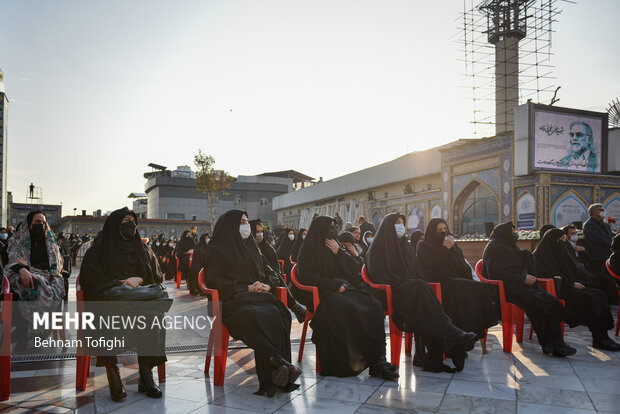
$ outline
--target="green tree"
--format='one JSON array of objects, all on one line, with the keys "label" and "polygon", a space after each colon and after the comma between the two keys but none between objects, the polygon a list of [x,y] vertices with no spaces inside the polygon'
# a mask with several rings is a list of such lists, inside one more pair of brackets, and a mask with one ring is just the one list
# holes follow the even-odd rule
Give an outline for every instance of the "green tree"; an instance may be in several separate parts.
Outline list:
[{"label": "green tree", "polygon": [[221,170],[214,170],[215,160],[212,156],[205,154],[199,149],[198,153],[194,158],[194,163],[196,167],[196,189],[202,193],[207,195],[209,213],[211,221],[211,227],[215,226],[216,218],[216,208],[220,194],[228,195],[225,190],[229,189],[231,184],[236,179],[225,171]]}]

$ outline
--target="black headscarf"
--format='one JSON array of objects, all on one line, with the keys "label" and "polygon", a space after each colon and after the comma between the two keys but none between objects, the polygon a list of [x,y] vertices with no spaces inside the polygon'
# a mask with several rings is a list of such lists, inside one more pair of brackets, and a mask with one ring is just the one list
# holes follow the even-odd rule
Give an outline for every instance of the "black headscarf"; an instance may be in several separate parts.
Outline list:
[{"label": "black headscarf", "polygon": [[[215,226],[209,246],[206,267],[208,270],[212,262],[216,266],[223,267],[226,272],[226,278],[249,285],[258,280],[264,281],[264,270],[260,251],[253,236],[243,240],[241,237],[239,229],[241,221],[242,215],[248,215],[243,211],[234,209],[228,211],[219,217]],[[209,281],[210,284],[215,281]]]},{"label": "black headscarf", "polygon": [[547,231],[537,246],[533,253],[536,266],[537,275],[541,277],[552,278],[555,276],[560,276],[567,279],[573,283],[579,280],[579,271],[567,253],[566,243],[560,238],[566,234],[560,229],[552,228]]},{"label": "black headscarf", "polygon": [[329,278],[339,274],[338,268],[337,257],[325,245],[325,239],[331,239],[336,240],[337,236],[336,223],[332,217],[326,216],[319,216],[313,219],[303,244],[298,255],[298,276],[302,284],[306,284],[321,287],[320,284],[324,284],[324,288],[335,291],[342,285],[342,281]]},{"label": "black headscarf", "polygon": [[338,235],[337,240],[342,244],[349,242],[350,243],[354,244],[356,241],[354,236],[351,232],[347,231],[343,231]]},{"label": "black headscarf", "polygon": [[282,260],[288,261],[291,254],[292,248],[294,243],[296,239],[292,241],[289,238],[289,233],[295,231],[290,228],[283,233],[281,237],[281,241],[277,250],[278,258]]},{"label": "black headscarf", "polygon": [[555,228],[555,226],[551,224],[546,224],[542,226],[539,232],[539,239],[542,239],[547,231]]},{"label": "black headscarf", "polygon": [[[182,234],[178,243],[175,250],[176,255],[181,258],[190,250],[194,249],[195,245],[194,240],[191,234],[190,230],[185,230]],[[190,237],[186,236],[190,235]]]},{"label": "black headscarf", "polygon": [[399,213],[394,212],[389,214],[384,217],[366,255],[366,263],[369,277],[374,283],[389,284],[395,284],[404,279],[420,278],[421,275],[414,249],[405,237],[399,239],[396,234],[395,225],[398,218],[406,220],[405,216]]},{"label": "black headscarf", "polygon": [[420,230],[416,230],[410,234],[409,239],[410,242],[414,249],[416,248],[419,241],[423,236],[424,238],[424,232],[423,232]]},{"label": "black headscarf", "polygon": [[210,237],[210,233],[207,232],[202,234],[199,239],[199,240],[194,249],[192,264],[191,268],[195,271],[199,272],[206,264],[206,259],[209,245],[206,241],[207,237],[211,238]]},{"label": "black headscarf", "polygon": [[134,276],[140,276],[143,280],[143,285],[158,283],[162,280],[155,256],[149,246],[145,245],[141,240],[140,234],[137,230],[132,238],[127,239],[120,235],[120,228],[122,221],[126,215],[132,215],[137,226],[138,222],[137,215],[126,207],[114,211],[107,218],[102,229],[94,240],[92,245],[86,253],[80,271],[80,283],[86,295],[91,298],[97,298],[103,291],[119,284],[119,280]]},{"label": "black headscarf", "polygon": [[294,263],[295,262],[297,261],[297,257],[299,253],[300,248],[304,241],[304,238],[302,237],[303,233],[304,232],[308,230],[304,228],[301,228],[297,233],[296,237],[292,246],[290,255]]},{"label": "black headscarf", "polygon": [[35,215],[40,214],[45,217],[45,213],[40,210],[29,212],[26,218],[30,233],[31,245],[30,262],[32,267],[43,270],[49,270],[50,268],[45,238],[47,233],[48,227],[47,223],[43,224],[43,234],[35,234],[30,228],[33,219]]},{"label": "black headscarf", "polygon": [[[261,253],[265,258],[269,265],[274,271],[281,272],[280,265],[278,261],[277,253],[271,244],[267,240],[263,231],[263,238],[260,242],[256,241],[257,244]],[[256,238],[257,228],[258,225],[262,225],[261,219],[256,219],[254,220],[250,220],[249,222],[251,229],[251,233],[254,238]]]},{"label": "black headscarf", "polygon": [[472,279],[471,268],[464,258],[462,251],[456,242],[451,249],[448,249],[447,255],[442,255],[444,236],[450,234],[448,227],[445,235],[437,233],[437,227],[441,223],[447,224],[445,220],[441,218],[434,218],[429,221],[424,235],[417,245],[417,255],[426,279],[432,282],[440,282],[448,278],[457,278]]}]

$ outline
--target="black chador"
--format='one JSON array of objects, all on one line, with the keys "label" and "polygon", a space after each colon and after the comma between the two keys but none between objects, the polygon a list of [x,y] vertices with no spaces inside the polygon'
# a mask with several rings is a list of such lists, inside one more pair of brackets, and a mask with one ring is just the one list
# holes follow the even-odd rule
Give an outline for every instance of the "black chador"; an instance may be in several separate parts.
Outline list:
[{"label": "black chador", "polygon": [[405,221],[404,216],[398,213],[392,213],[385,216],[370,247],[366,257],[369,278],[375,283],[392,285],[392,301],[394,309],[394,322],[402,331],[415,333],[423,338],[424,343],[429,349],[429,357],[423,363],[426,370],[438,372],[450,369],[442,364],[442,355],[445,347],[451,349],[457,346],[472,348],[475,338],[474,333],[466,333],[452,323],[435,294],[422,277],[415,251],[405,236],[398,237],[394,226],[399,218]]},{"label": "black chador", "polygon": [[569,315],[568,322],[571,327],[581,325],[587,326],[592,333],[593,341],[593,346],[614,351],[620,350],[620,346],[611,340],[606,331],[614,327],[614,322],[605,293],[600,289],[588,288],[579,282],[580,275],[578,267],[574,265],[564,240],[565,234],[561,229],[554,228],[546,232],[533,254],[536,266],[537,276],[547,278],[560,277],[558,293],[559,297],[565,299]]},{"label": "black chador", "polygon": [[444,309],[455,325],[464,330],[474,332],[480,340],[485,337],[487,329],[497,324],[497,316],[491,297],[490,286],[480,282],[473,280],[471,267],[466,261],[461,249],[456,242],[449,248],[444,245],[444,239],[450,232],[437,232],[437,228],[440,223],[448,224],[442,218],[434,218],[429,221],[424,236],[417,244],[417,254],[425,280],[441,284],[442,302]]},{"label": "black chador", "polygon": [[361,265],[336,241],[337,237],[336,223],[332,217],[320,216],[313,220],[298,256],[298,275],[302,284],[319,287],[320,303],[311,324],[313,331],[312,340],[316,346],[321,365],[321,374],[341,377],[357,375],[367,367],[371,367],[370,374],[388,379],[399,377],[385,359],[385,346],[384,315],[380,301],[376,299],[371,289],[361,281]]},{"label": "black chador", "polygon": [[563,342],[560,322],[568,319],[568,313],[558,299],[541,289],[538,283],[527,284],[530,277],[536,274],[532,252],[519,248],[516,244],[517,237],[512,222],[506,222],[495,227],[490,236],[490,241],[485,248],[483,255],[483,274],[485,278],[503,281],[507,301],[515,304],[520,308],[524,309],[536,332],[538,340],[544,353],[552,353],[557,356],[567,356],[576,353],[575,349],[568,346]]},{"label": "black chador", "polygon": [[[254,350],[257,371],[260,387],[256,394],[274,396],[277,385],[287,392],[299,388],[294,382],[302,372],[289,363],[291,356],[290,340],[291,316],[287,309],[274,295],[278,282],[265,261],[251,233],[246,213],[239,210],[230,210],[218,218],[209,246],[206,264],[207,285],[220,291],[222,303],[222,318],[232,337],[241,341]],[[268,285],[269,292],[264,291]],[[242,219],[247,222],[242,225]]]}]

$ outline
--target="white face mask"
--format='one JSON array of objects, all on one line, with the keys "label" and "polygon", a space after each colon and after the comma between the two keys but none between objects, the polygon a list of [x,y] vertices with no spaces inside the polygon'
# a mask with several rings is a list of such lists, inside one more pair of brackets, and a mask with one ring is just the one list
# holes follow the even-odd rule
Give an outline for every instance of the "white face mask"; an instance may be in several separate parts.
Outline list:
[{"label": "white face mask", "polygon": [[606,217],[606,215],[604,211],[602,211],[604,210],[600,211],[599,215],[601,219],[605,219]]},{"label": "white face mask", "polygon": [[250,236],[251,232],[250,224],[248,223],[244,224],[241,224],[239,229],[241,237],[245,240],[246,239]]},{"label": "white face mask", "polygon": [[304,240],[306,238],[306,234],[303,234],[302,236],[302,240]]},{"label": "white face mask", "polygon": [[404,224],[394,224],[396,232],[398,238],[402,238],[405,234],[406,233],[406,229]]},{"label": "white face mask", "polygon": [[292,242],[295,238],[295,235],[293,234],[289,234],[288,237]]},{"label": "white face mask", "polygon": [[206,244],[209,244],[210,240],[210,238],[206,238],[205,240]]},{"label": "white face mask", "polygon": [[255,237],[258,242],[261,242],[263,239],[263,234],[262,232],[260,233],[256,233],[256,237]]},{"label": "white face mask", "polygon": [[373,237],[368,237],[367,239],[367,243],[370,244],[372,243],[373,239]]},{"label": "white face mask", "polygon": [[577,234],[573,234],[575,235],[570,236],[570,240],[573,242],[577,242],[578,240],[578,236]]}]

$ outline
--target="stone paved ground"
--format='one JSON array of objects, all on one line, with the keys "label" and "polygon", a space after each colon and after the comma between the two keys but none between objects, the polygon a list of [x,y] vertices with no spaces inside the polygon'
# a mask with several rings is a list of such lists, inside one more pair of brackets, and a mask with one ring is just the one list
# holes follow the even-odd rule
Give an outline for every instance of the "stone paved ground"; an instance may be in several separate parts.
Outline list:
[{"label": "stone paved ground", "polygon": [[[91,367],[86,392],[75,391],[75,360],[12,364],[12,395],[10,400],[0,404],[0,413],[36,412],[123,413],[151,412],[156,413],[313,413],[410,413],[414,412],[465,413],[544,413],[549,414],[620,413],[620,353],[602,352],[591,347],[589,332],[585,328],[567,329],[565,340],[578,349],[578,353],[568,358],[555,358],[542,354],[536,342],[527,339],[521,344],[513,343],[513,354],[503,353],[501,347],[501,326],[489,331],[488,353],[483,356],[479,343],[470,354],[463,372],[452,374],[426,373],[411,365],[411,356],[402,353],[399,382],[384,381],[368,376],[367,371],[354,378],[322,377],[314,372],[315,350],[312,343],[308,343],[300,366],[303,370],[300,389],[290,394],[279,393],[272,399],[252,395],[258,386],[254,368],[253,354],[250,350],[241,348],[231,350],[228,355],[225,386],[215,388],[212,378],[213,370],[208,377],[203,372],[205,358],[204,351],[168,354],[166,382],[162,384],[163,399],[151,399],[137,392],[138,373],[136,357],[121,357],[121,371],[129,396],[123,403],[116,403],[110,400],[104,368]],[[175,313],[203,307],[204,303],[188,296],[183,285],[178,293],[175,286],[169,285],[170,292],[175,296]],[[172,335],[168,338],[172,344],[184,344],[183,335]],[[294,322],[292,338],[299,339],[302,326]],[[297,358],[298,344],[293,344],[293,358]]]}]

